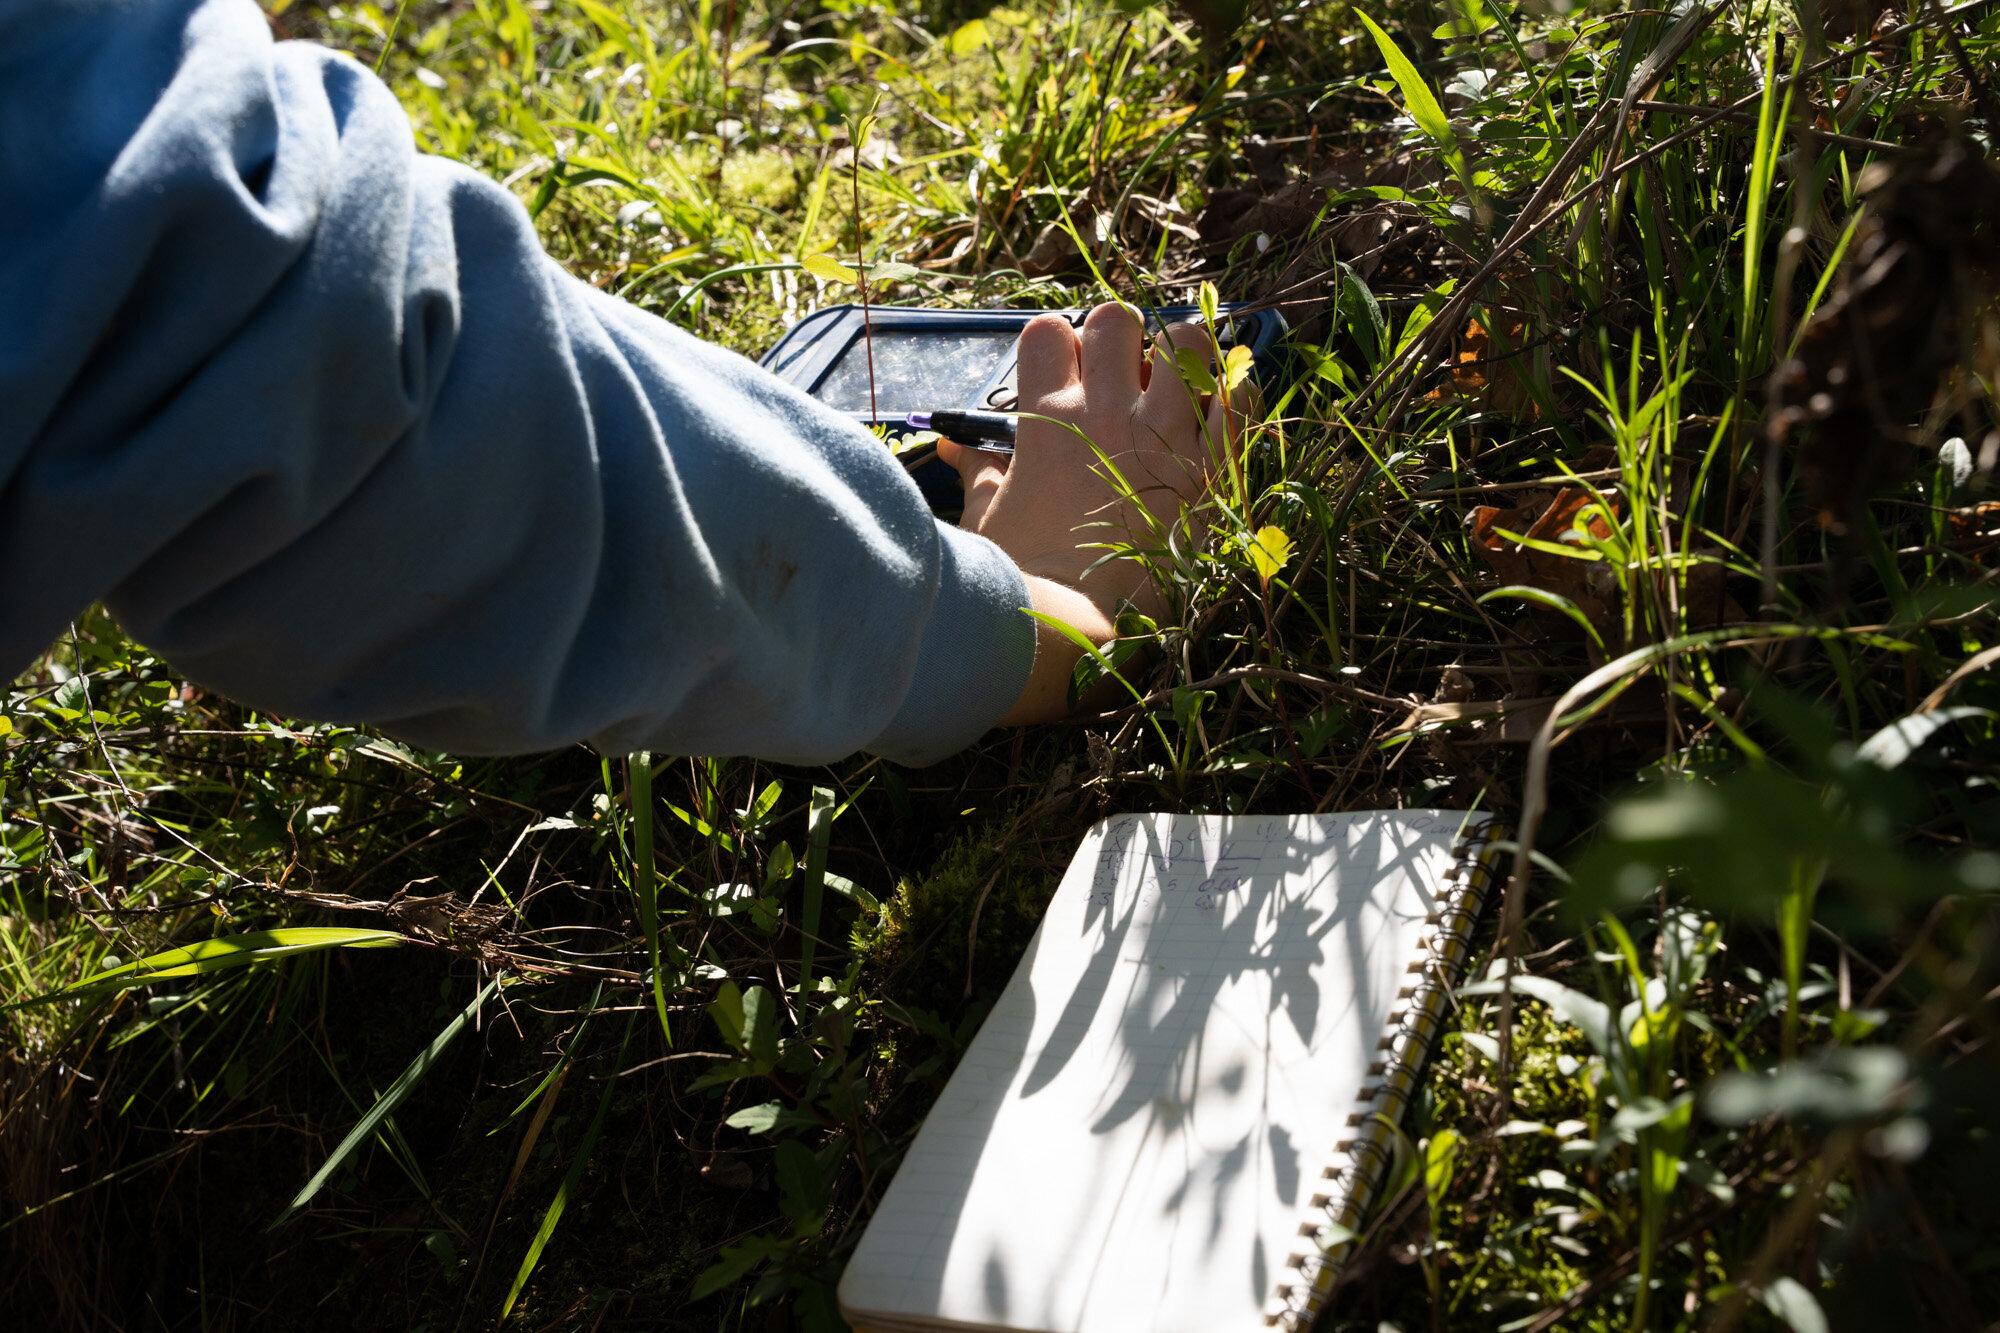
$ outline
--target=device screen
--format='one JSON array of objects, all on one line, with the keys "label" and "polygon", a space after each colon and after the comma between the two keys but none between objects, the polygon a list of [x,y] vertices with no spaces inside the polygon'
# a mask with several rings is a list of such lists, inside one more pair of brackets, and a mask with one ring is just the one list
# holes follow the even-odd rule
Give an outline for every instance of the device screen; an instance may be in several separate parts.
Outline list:
[{"label": "device screen", "polygon": [[[939,330],[877,328],[873,334],[873,408],[882,418],[899,417],[909,411],[970,407],[1018,337],[1018,329]],[[869,349],[867,341],[856,337],[814,390],[813,395],[837,410],[861,413],[871,412]]]}]

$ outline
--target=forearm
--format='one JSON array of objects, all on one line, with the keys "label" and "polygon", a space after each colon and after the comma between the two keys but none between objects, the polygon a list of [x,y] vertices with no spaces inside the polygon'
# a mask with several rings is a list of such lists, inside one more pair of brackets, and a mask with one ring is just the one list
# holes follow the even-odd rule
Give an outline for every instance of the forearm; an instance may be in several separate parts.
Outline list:
[{"label": "forearm", "polygon": [[1015,698],[1032,646],[1018,573],[985,541],[940,528],[878,440],[741,360],[575,282],[544,257],[520,203],[472,171],[418,155],[396,100],[358,64],[299,43],[272,47],[262,14],[247,0],[105,6],[52,2],[0,9],[0,142],[0,303],[0,344],[30,351],[0,366],[0,658],[17,670],[93,600],[102,598],[138,638],[201,682],[271,711],[379,726],[427,745],[482,753],[543,749],[570,743],[823,761],[862,747],[923,761],[970,741]]}]

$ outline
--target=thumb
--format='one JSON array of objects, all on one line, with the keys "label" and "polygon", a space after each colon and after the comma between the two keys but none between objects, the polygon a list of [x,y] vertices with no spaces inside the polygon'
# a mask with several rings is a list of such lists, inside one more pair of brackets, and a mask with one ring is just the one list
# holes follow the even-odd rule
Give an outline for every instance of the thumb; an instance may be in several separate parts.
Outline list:
[{"label": "thumb", "polygon": [[959,526],[971,531],[979,531],[989,508],[997,496],[1011,460],[1009,456],[963,446],[952,440],[940,438],[937,446],[938,456],[948,465],[958,471],[966,500]]}]

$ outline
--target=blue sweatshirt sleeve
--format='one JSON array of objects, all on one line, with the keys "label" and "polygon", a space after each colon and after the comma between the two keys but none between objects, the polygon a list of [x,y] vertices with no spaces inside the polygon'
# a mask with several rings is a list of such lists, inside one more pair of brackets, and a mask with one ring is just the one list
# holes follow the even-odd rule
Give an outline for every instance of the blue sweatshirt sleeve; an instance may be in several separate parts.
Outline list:
[{"label": "blue sweatshirt sleeve", "polygon": [[361,65],[309,43],[274,43],[253,0],[0,0],[0,668],[20,670],[90,603],[102,599],[132,635],[207,687],[285,715],[370,724],[424,745],[473,753],[529,752],[586,739],[607,752],[641,749],[821,762],[862,749],[921,764],[968,744],[1007,710],[1025,683],[1035,648],[1022,576],[994,545],[933,519],[903,471],[871,435],[752,365],[572,279],[544,255],[520,203],[475,171],[417,153],[400,105]]}]

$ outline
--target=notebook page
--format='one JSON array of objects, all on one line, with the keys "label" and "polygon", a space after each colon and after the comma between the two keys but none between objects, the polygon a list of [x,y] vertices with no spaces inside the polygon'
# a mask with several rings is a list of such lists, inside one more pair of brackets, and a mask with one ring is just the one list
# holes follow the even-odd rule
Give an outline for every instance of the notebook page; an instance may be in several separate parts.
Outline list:
[{"label": "notebook page", "polygon": [[1250,1333],[1292,1256],[1312,1245],[1297,1234],[1306,1200],[1344,1127],[1442,881],[1461,812],[1404,811],[1318,816],[1119,816],[1095,828],[1072,863],[1029,950],[919,1134],[850,1262],[839,1291],[849,1320],[1039,1330],[1049,1333]]}]

